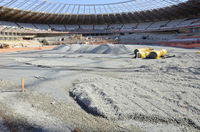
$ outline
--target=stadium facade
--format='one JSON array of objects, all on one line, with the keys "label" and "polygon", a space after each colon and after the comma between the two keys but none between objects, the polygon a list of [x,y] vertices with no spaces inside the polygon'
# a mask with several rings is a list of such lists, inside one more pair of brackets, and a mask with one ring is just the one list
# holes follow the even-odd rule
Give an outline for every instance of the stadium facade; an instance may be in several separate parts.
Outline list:
[{"label": "stadium facade", "polygon": [[[200,0],[139,0],[132,0],[114,3],[100,4],[71,4],[47,1],[39,0],[2,0],[0,3],[0,17],[1,33],[4,38],[6,33],[12,36],[12,33],[19,35],[36,35],[36,37],[47,36],[61,36],[71,34],[80,34],[86,36],[108,36],[112,39],[119,40],[115,43],[148,43],[173,42],[182,42],[186,41],[192,43],[199,43],[198,35],[200,31]],[[179,40],[179,38],[184,38],[187,40]],[[64,38],[60,38],[59,40],[64,40]]]}]

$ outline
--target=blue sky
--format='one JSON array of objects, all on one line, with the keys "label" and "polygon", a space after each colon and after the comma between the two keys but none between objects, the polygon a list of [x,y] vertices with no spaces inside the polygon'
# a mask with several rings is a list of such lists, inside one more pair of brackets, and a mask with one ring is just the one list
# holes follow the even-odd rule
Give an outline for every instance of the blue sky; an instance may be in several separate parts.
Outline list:
[{"label": "blue sky", "polygon": [[99,4],[112,3],[126,1],[128,0],[48,0],[50,1],[54,1],[67,3],[74,4]]}]

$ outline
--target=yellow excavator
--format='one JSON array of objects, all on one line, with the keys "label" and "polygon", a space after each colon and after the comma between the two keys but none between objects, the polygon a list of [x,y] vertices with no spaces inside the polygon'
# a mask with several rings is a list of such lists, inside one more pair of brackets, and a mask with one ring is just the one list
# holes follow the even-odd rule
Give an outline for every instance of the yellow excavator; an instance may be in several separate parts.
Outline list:
[{"label": "yellow excavator", "polygon": [[138,48],[140,49],[135,49],[134,52],[135,55],[134,58],[144,58],[155,59],[159,59],[161,57],[165,56],[167,54],[167,50],[166,49],[156,50],[155,50],[151,48]]},{"label": "yellow excavator", "polygon": [[167,54],[167,50],[163,49],[159,50],[155,50],[150,53],[149,56],[150,59],[160,59],[158,58],[162,57]]},{"label": "yellow excavator", "polygon": [[145,58],[151,53],[153,49],[151,48],[137,48],[139,49],[135,49],[134,52],[135,55],[134,58]]}]

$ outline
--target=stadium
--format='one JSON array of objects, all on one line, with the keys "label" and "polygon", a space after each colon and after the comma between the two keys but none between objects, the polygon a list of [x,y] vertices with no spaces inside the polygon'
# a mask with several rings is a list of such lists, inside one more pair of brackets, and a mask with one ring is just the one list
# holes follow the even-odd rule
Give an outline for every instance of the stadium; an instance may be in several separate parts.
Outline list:
[{"label": "stadium", "polygon": [[0,131],[5,132],[24,132],[28,131],[51,132],[116,131],[138,132],[143,131],[152,132],[169,132],[173,131],[180,132],[196,132],[200,131],[200,48],[200,0],[113,0],[107,1],[103,0],[99,1],[80,0],[76,1],[54,0],[0,0]]}]

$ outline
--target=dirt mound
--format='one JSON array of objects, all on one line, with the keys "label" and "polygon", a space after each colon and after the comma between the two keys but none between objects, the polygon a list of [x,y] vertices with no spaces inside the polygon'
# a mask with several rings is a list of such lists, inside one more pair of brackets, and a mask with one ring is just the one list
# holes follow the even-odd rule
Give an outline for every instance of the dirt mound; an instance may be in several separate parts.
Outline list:
[{"label": "dirt mound", "polygon": [[81,46],[79,50],[76,51],[76,53],[84,53],[99,54],[123,54],[130,53],[130,50],[128,49],[123,45],[118,45],[108,44],[104,44],[106,45],[101,45],[95,46],[91,45]]},{"label": "dirt mound", "polygon": [[86,45],[74,44],[72,45],[62,45],[55,48],[54,49],[54,50],[63,51],[61,52],[66,51],[68,53],[80,53],[97,54],[126,54],[131,52],[130,50],[123,45],[115,45],[111,44],[99,45]]}]

